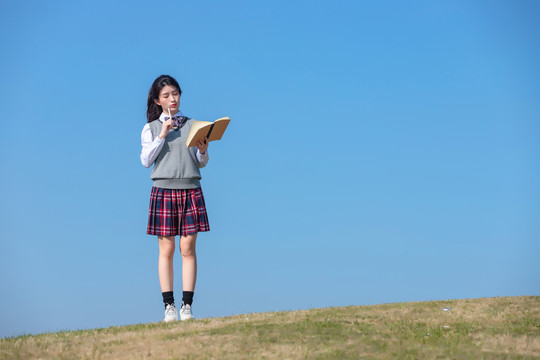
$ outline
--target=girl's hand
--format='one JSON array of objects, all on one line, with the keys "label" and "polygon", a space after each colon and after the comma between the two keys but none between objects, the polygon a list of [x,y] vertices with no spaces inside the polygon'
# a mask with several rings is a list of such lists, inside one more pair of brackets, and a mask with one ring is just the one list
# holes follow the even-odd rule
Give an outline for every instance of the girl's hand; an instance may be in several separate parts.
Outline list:
[{"label": "girl's hand", "polygon": [[174,123],[175,122],[171,119],[170,119],[163,122],[161,132],[159,136],[161,139],[165,138],[170,131]]},{"label": "girl's hand", "polygon": [[199,140],[197,144],[197,146],[201,155],[204,155],[206,152],[208,148],[208,140],[205,136],[205,140],[204,142]]}]

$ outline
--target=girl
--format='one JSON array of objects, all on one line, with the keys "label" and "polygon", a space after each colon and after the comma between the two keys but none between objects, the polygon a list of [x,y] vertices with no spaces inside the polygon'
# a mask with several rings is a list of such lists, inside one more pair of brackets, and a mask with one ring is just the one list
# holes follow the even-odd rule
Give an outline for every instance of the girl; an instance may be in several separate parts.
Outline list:
[{"label": "girl", "polygon": [[198,232],[210,231],[200,180],[201,178],[199,168],[205,167],[209,159],[208,152],[208,141],[198,143],[197,147],[187,148],[185,143],[192,124],[192,119],[185,117],[179,109],[181,92],[178,82],[169,75],[161,75],[154,81],[149,91],[147,105],[147,123],[142,130],[141,139],[142,145],[141,162],[147,168],[154,164],[151,176],[153,183],[150,201],[147,235],[157,235],[159,246],[158,272],[165,310],[164,322],[178,320],[173,293],[173,258],[175,251],[175,236],[180,235],[179,245],[182,259],[182,272],[183,294],[180,319],[187,320],[193,318],[191,309],[197,273],[196,242]]}]

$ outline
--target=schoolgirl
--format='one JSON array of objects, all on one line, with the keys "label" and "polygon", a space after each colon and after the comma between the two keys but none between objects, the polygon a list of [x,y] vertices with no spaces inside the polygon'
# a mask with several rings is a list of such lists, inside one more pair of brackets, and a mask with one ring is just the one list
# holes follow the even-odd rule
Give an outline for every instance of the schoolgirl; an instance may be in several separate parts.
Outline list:
[{"label": "schoolgirl", "polygon": [[147,103],[147,123],[143,128],[141,136],[142,150],[140,155],[142,164],[147,168],[154,164],[151,174],[153,182],[150,199],[147,235],[157,235],[159,247],[158,273],[165,309],[164,322],[178,320],[173,291],[173,258],[175,251],[175,235],[180,237],[179,244],[182,261],[182,275],[183,293],[180,320],[187,320],[193,318],[191,309],[195,287],[197,270],[196,241],[198,232],[210,231],[203,194],[200,183],[201,177],[199,169],[207,165],[209,158],[208,151],[208,141],[198,143],[196,147],[187,148],[185,143],[193,120],[183,115],[179,108],[180,104],[181,89],[177,81],[171,76],[161,75],[153,83],[149,91]]}]

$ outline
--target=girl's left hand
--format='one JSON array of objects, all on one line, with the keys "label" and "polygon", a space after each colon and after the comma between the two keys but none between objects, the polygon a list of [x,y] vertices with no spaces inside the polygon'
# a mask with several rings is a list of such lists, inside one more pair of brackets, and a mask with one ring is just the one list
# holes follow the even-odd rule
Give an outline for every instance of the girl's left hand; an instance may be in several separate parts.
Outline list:
[{"label": "girl's left hand", "polygon": [[201,155],[204,155],[206,152],[208,148],[208,140],[205,136],[205,141],[198,141],[197,146]]}]

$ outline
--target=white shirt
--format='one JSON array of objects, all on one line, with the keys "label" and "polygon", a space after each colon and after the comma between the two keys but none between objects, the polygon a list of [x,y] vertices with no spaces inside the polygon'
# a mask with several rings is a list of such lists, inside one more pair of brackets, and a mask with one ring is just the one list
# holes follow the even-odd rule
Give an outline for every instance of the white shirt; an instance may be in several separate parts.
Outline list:
[{"label": "white shirt", "polygon": [[[140,158],[143,166],[149,168],[154,162],[158,156],[165,142],[165,138],[161,140],[158,135],[154,140],[151,132],[150,127],[148,122],[144,127],[141,134],[141,142],[142,148]],[[200,153],[199,149],[195,147],[197,160],[203,164],[202,168],[207,165],[209,159],[208,150],[203,154]],[[163,112],[159,118],[159,122],[163,123],[168,115]],[[172,116],[184,116],[180,110]]]}]

